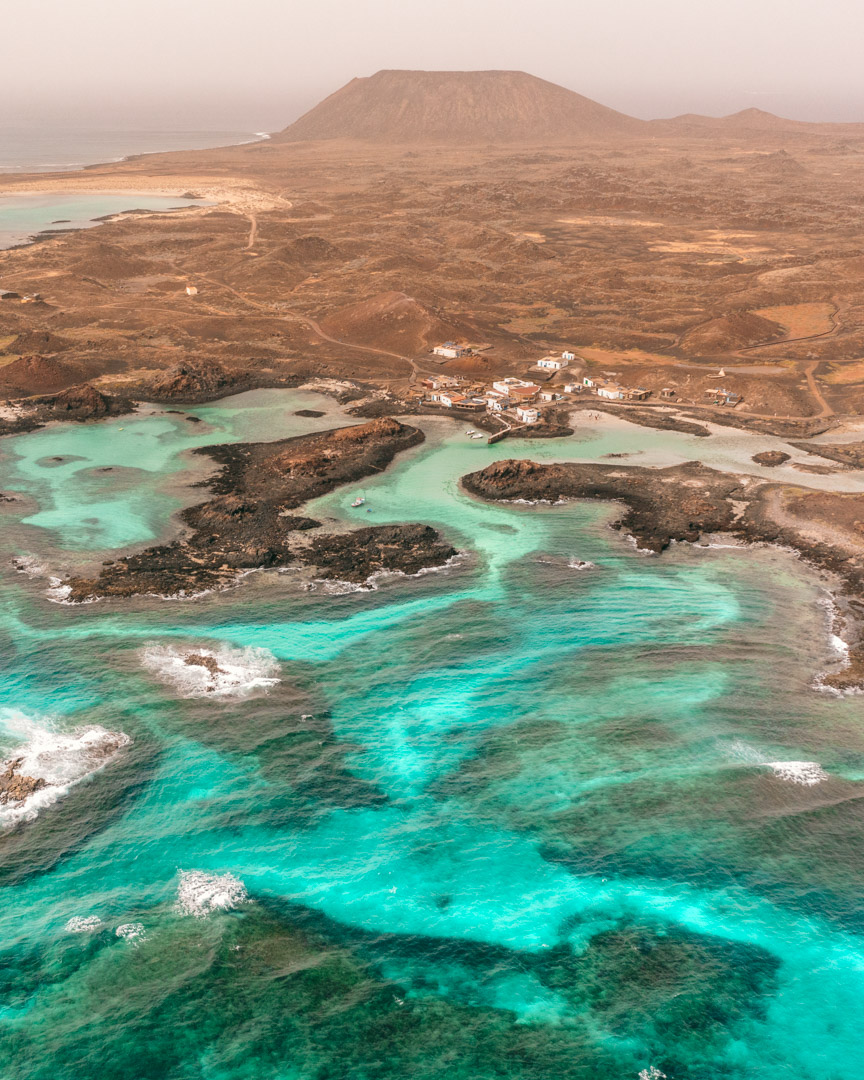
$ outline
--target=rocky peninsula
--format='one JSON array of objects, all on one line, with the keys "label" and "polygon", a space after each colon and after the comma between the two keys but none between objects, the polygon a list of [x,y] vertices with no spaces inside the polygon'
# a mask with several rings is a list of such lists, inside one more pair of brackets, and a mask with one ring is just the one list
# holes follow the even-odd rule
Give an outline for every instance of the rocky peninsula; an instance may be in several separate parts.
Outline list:
[{"label": "rocky peninsula", "polygon": [[841,691],[864,687],[864,495],[819,491],[768,482],[752,476],[717,471],[697,461],[661,469],[587,463],[539,464],[526,459],[501,460],[461,479],[466,491],[489,500],[539,500],[555,502],[562,498],[607,500],[621,504],[621,512],[612,525],[632,536],[640,549],[660,553],[674,541],[694,543],[707,534],[725,533],[744,543],[770,543],[795,550],[811,565],[832,575],[836,630],[849,644],[848,664],[822,677],[821,684]]},{"label": "rocky peninsula", "polygon": [[381,570],[415,573],[424,568],[442,565],[457,552],[429,526],[414,524],[370,527],[334,534],[319,533],[320,522],[292,512],[305,502],[345,484],[382,471],[399,452],[423,442],[423,432],[392,419],[380,419],[364,424],[266,443],[214,446],[196,450],[218,462],[221,471],[203,484],[213,493],[210,499],[183,512],[181,518],[189,533],[184,537],[105,564],[94,578],[72,577],[66,583],[69,600],[79,602],[105,597],[139,595],[188,596],[232,584],[243,571],[299,565],[311,568],[317,577],[360,583]]}]

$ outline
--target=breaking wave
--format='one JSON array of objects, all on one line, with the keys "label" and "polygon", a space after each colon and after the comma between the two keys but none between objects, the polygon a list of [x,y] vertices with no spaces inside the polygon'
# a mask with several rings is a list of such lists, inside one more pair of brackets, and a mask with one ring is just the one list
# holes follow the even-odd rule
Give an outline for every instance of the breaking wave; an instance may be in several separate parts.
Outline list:
[{"label": "breaking wave", "polygon": [[586,560],[582,560],[574,557],[574,558],[569,559],[567,564],[571,569],[580,570],[586,570],[596,568],[596,564]]},{"label": "breaking wave", "polygon": [[767,762],[766,764],[779,779],[806,786],[813,786],[827,779],[828,775],[817,762],[801,761],[785,761],[781,762]]},{"label": "breaking wave", "polygon": [[256,647],[235,648],[225,645],[212,649],[150,644],[143,649],[141,656],[144,667],[173,688],[184,698],[208,697],[242,697],[259,690],[268,690],[281,681],[278,675],[279,667],[277,660],[268,650]]},{"label": "breaking wave", "polygon": [[735,740],[729,748],[730,756],[746,766],[753,766],[771,769],[778,779],[806,786],[813,786],[828,779],[828,775],[818,762],[806,761],[769,761],[754,747],[740,740]]},{"label": "breaking wave", "polygon": [[93,932],[101,928],[102,924],[102,919],[97,916],[76,916],[69,919],[65,925],[65,930],[70,933],[86,933]]},{"label": "breaking wave", "polygon": [[116,928],[115,933],[117,937],[134,943],[144,939],[146,932],[142,923],[138,922],[122,924]]},{"label": "breaking wave", "polygon": [[230,873],[220,875],[195,870],[181,871],[177,899],[176,910],[182,914],[202,919],[215,911],[229,911],[248,901],[248,893],[242,881]]},{"label": "breaking wave", "polygon": [[72,786],[101,769],[133,741],[125,733],[108,730],[98,724],[62,732],[40,724],[12,710],[0,710],[0,722],[8,732],[24,740],[1,765],[6,785],[0,787],[0,827],[10,827],[24,821],[33,821],[42,809],[53,804],[70,790]]}]

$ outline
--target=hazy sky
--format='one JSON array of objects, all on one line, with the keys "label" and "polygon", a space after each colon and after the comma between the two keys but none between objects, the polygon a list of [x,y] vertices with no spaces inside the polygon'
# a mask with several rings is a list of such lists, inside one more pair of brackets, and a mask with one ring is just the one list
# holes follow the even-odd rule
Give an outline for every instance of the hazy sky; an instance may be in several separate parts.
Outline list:
[{"label": "hazy sky", "polygon": [[54,0],[0,0],[5,47],[0,72],[0,128],[35,123],[130,128],[279,129],[352,77],[385,68],[457,69],[518,68],[560,83],[618,109],[646,118],[695,111],[718,115],[754,106],[798,119],[864,120],[863,0],[459,0]]}]

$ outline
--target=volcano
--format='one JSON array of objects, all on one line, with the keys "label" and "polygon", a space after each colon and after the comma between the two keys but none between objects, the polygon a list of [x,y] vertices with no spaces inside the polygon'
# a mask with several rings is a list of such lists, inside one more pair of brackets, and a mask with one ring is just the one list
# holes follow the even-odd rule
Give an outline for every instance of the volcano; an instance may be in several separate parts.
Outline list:
[{"label": "volcano", "polygon": [[303,141],[357,139],[392,144],[410,143],[473,144],[502,143],[525,144],[572,143],[586,138],[645,133],[650,125],[602,105],[568,89],[519,71],[433,72],[384,69],[371,77],[356,78],[319,104],[275,137],[281,141]]}]

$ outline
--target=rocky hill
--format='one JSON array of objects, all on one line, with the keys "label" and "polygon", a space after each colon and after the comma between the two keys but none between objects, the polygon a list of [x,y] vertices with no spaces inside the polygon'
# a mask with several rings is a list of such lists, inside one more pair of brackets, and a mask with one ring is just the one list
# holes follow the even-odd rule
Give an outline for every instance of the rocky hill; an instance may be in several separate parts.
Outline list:
[{"label": "rocky hill", "polygon": [[560,86],[520,71],[439,72],[386,70],[366,78],[356,78],[314,108],[276,137],[285,141],[360,139],[388,143],[568,143],[588,137],[641,133],[648,127],[644,122],[625,115]]}]

